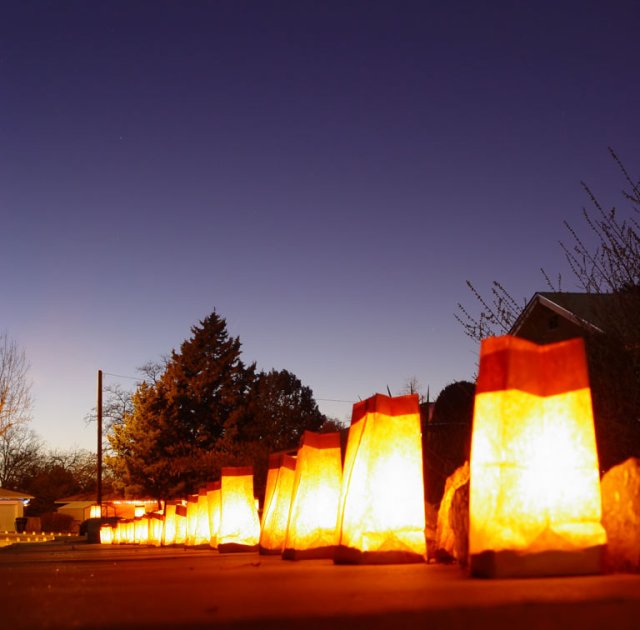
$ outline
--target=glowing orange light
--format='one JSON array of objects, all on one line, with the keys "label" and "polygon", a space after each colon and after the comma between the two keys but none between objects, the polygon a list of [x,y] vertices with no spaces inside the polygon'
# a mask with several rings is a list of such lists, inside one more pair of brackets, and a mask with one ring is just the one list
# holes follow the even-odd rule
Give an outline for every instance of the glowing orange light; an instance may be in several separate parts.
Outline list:
[{"label": "glowing orange light", "polygon": [[293,560],[308,558],[332,558],[337,541],[337,531],[336,526],[340,496],[340,488],[342,477],[342,469],[339,432],[320,434],[309,431],[304,431],[297,457],[292,497],[283,558]]},{"label": "glowing orange light", "polygon": [[517,338],[506,336],[482,341],[474,411],[471,463],[469,548],[472,574],[496,577],[526,575],[582,574],[599,572],[602,548],[606,543],[606,535],[602,526],[598,464],[590,392],[583,341],[579,339],[542,346]]},{"label": "glowing orange light", "polygon": [[90,507],[90,518],[100,518],[101,516],[101,506],[99,505],[94,505]]},{"label": "glowing orange light", "polygon": [[210,537],[209,544],[211,548],[217,548],[218,544],[218,536],[220,524],[221,496],[221,481],[217,481],[207,484],[207,497]]},{"label": "glowing orange light", "polygon": [[191,495],[188,497],[187,508],[187,532],[185,544],[189,546],[192,546],[196,544],[196,537],[198,522],[198,495]]},{"label": "glowing orange light", "polygon": [[208,507],[207,490],[206,487],[199,489],[197,504],[197,524],[196,529],[195,544],[199,546],[210,544],[210,529]]},{"label": "glowing orange light", "polygon": [[114,528],[109,525],[102,525],[100,529],[100,540],[101,544],[114,544],[114,539],[115,533]]},{"label": "glowing orange light", "polygon": [[156,512],[148,514],[149,522],[149,530],[148,543],[155,546],[159,546],[162,544],[163,524],[163,515]]},{"label": "glowing orange light", "polygon": [[187,540],[187,506],[180,503],[177,503],[175,511],[175,536],[174,543],[178,545],[186,544]]},{"label": "glowing orange light", "polygon": [[121,530],[120,537],[120,543],[125,544],[135,544],[135,525],[133,519],[123,519],[125,520],[119,521],[118,525]]},{"label": "glowing orange light", "polygon": [[164,517],[162,537],[162,544],[165,546],[169,546],[175,544],[176,532],[176,503],[165,503],[164,513]]},{"label": "glowing orange light", "polygon": [[229,552],[257,550],[260,533],[260,524],[253,494],[253,467],[230,467],[221,469],[221,514],[218,538],[218,550],[223,553]]},{"label": "glowing orange light", "polygon": [[334,558],[337,563],[377,563],[422,562],[426,557],[424,490],[420,415],[418,395],[411,395],[392,398],[378,394],[354,405],[345,459],[339,521],[339,544]]},{"label": "glowing orange light", "polygon": [[148,543],[149,525],[149,519],[145,516],[140,516],[142,517],[135,518],[133,522],[134,524],[134,541],[136,544],[140,544],[144,545]]},{"label": "glowing orange light", "polygon": [[295,475],[295,468],[296,462],[295,457],[284,454],[274,454],[269,457],[269,468],[267,477],[260,540],[260,554],[281,554],[284,548]]}]

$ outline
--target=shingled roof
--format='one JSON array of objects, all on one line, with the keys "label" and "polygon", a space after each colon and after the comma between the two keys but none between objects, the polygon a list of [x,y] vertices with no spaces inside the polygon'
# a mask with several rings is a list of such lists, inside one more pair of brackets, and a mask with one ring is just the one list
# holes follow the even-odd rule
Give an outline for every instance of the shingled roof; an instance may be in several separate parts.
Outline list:
[{"label": "shingled roof", "polygon": [[542,305],[561,316],[586,329],[596,332],[605,331],[607,318],[619,308],[621,296],[619,294],[607,293],[550,292],[537,292],[529,301],[511,328],[510,334],[517,335],[535,307]]}]

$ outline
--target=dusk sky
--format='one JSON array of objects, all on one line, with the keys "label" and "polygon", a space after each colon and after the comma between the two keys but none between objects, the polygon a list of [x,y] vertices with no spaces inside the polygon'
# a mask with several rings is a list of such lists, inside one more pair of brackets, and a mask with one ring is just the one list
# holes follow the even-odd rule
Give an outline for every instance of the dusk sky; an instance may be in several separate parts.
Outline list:
[{"label": "dusk sky", "polygon": [[412,376],[435,396],[450,381],[473,378],[479,349],[454,319],[458,301],[477,310],[464,281],[471,280],[484,293],[497,278],[521,301],[547,286],[538,268],[563,276],[563,289],[576,289],[557,241],[568,238],[561,222],[569,220],[587,237],[580,210],[588,201],[579,183],[584,179],[607,205],[622,205],[623,182],[606,148],[612,145],[635,177],[640,173],[639,3],[635,1],[516,2],[342,1],[52,1],[6,0],[0,4],[0,327],[28,353],[33,381],[33,427],[52,448],[95,447],[95,429],[83,420],[95,404],[97,369],[106,371],[105,384],[133,386],[136,368],[179,347],[194,325],[215,309],[242,343],[244,361],[265,369],[289,369],[311,388],[323,412],[345,421],[351,415],[350,403],[379,391],[398,393]]}]

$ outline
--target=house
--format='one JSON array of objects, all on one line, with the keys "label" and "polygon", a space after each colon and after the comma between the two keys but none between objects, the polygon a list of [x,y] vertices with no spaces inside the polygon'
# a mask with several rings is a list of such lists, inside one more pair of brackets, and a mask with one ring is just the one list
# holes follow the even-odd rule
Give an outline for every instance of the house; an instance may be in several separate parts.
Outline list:
[{"label": "house", "polygon": [[18,492],[6,489],[0,488],[0,531],[16,531],[16,518],[22,518],[24,515],[24,508],[28,503],[34,497],[23,492]]},{"label": "house", "polygon": [[[109,517],[116,517],[129,519],[158,509],[158,502],[154,499],[124,499],[113,496],[111,497],[103,497],[102,508],[102,516]],[[96,505],[95,495],[81,494],[59,499],[55,501],[58,506],[57,512],[71,515],[76,529],[81,523],[93,516],[92,507]]]},{"label": "house", "polygon": [[95,500],[88,500],[81,497],[67,497],[56,501],[55,503],[60,505],[56,511],[61,514],[67,514],[73,518],[73,531],[77,530],[82,522],[91,517],[91,507],[96,504]]},{"label": "house", "polygon": [[607,327],[607,319],[619,305],[620,296],[615,294],[575,293],[577,292],[537,292],[529,301],[508,333],[540,344],[546,344],[584,336],[590,333],[604,332]]}]

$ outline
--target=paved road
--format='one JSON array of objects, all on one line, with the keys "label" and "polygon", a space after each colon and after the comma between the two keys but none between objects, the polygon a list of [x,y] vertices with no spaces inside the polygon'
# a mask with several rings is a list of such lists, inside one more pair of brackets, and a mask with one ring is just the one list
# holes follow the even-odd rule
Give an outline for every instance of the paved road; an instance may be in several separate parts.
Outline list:
[{"label": "paved road", "polygon": [[277,557],[262,557],[255,554],[220,555],[208,550],[158,549],[123,546],[115,547],[81,544],[44,543],[0,549],[0,627],[7,630],[74,629],[174,630],[184,628],[234,627],[287,628],[363,627],[384,628],[488,628],[495,629],[558,628],[565,630],[640,628],[640,576],[624,575],[502,581],[469,579],[457,566],[429,565],[361,566],[335,566],[329,561],[286,562]]}]

